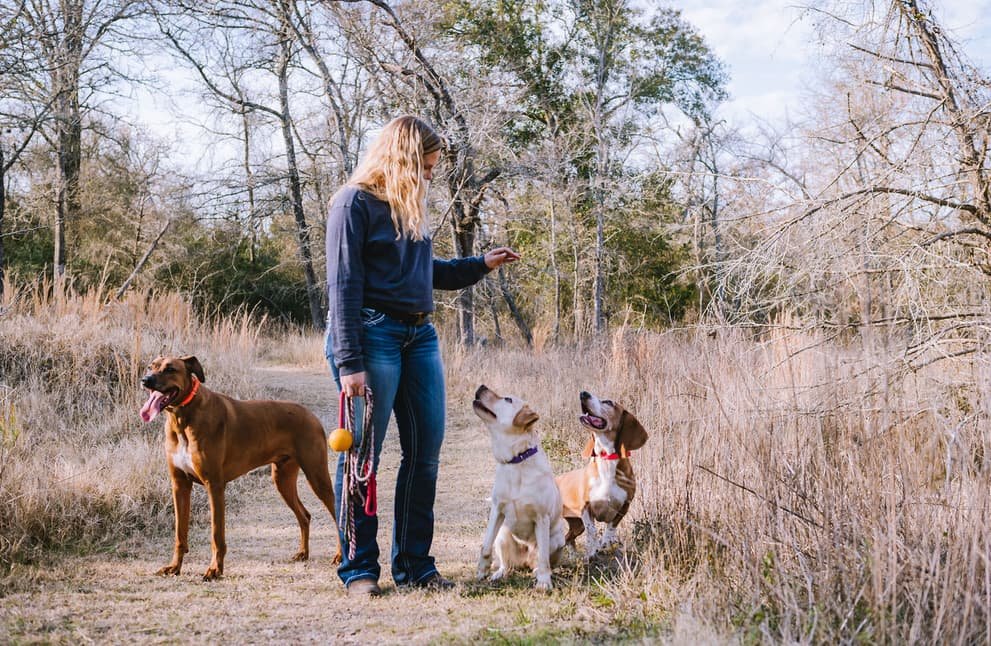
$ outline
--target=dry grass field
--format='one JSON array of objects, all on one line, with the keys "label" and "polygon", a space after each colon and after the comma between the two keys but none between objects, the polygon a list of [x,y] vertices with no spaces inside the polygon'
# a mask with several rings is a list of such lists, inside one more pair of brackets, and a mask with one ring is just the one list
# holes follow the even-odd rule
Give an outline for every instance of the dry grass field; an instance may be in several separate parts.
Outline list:
[{"label": "dry grass field", "polygon": [[[302,401],[329,423],[334,406],[319,337],[305,334],[270,334],[246,317],[204,323],[178,297],[141,294],[107,306],[100,294],[46,296],[43,290],[12,297],[7,289],[0,331],[0,642],[245,642],[276,641],[545,643],[583,641],[960,643],[991,642],[991,546],[988,542],[990,457],[986,365],[977,359],[941,362],[915,373],[901,372],[879,343],[783,331],[695,330],[657,334],[618,329],[606,343],[575,349],[539,342],[533,349],[446,347],[449,416],[437,510],[436,554],[441,571],[460,583],[451,593],[389,593],[369,607],[350,608],[329,563],[329,523],[308,490],[304,502],[314,514],[314,559],[308,564],[289,564],[296,528],[264,471],[245,477],[230,488],[228,573],[220,583],[202,584],[197,575],[209,556],[204,496],[196,496],[188,566],[177,580],[151,576],[170,552],[171,509],[157,422],[142,427],[136,415],[142,398],[136,383],[145,362],[160,351],[198,354],[212,387],[238,397],[271,396]],[[556,575],[553,594],[537,595],[524,575],[498,587],[471,581],[493,472],[487,437],[469,411],[471,394],[480,382],[526,398],[540,414],[545,447],[559,471],[579,464],[578,392],[583,389],[625,403],[652,435],[633,459],[640,491],[621,532],[625,551],[587,566],[577,554]],[[383,459],[382,510],[386,510],[398,452],[392,440]]]}]

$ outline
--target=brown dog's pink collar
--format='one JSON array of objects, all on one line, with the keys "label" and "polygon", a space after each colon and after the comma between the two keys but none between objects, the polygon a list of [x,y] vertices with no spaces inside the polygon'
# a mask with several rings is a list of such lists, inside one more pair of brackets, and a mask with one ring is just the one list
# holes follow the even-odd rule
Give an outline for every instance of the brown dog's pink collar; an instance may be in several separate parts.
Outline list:
[{"label": "brown dog's pink collar", "polygon": [[200,382],[194,374],[192,377],[193,385],[190,390],[187,396],[179,403],[175,405],[178,407],[182,407],[186,405],[191,402],[198,392],[200,386]]}]

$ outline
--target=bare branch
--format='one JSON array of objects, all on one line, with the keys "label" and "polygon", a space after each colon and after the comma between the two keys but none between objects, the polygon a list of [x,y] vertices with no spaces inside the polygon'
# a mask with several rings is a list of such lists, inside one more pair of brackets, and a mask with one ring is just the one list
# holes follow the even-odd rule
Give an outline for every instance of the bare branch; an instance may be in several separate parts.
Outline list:
[{"label": "bare branch", "polygon": [[192,65],[208,88],[218,97],[240,108],[264,112],[278,119],[282,116],[279,111],[264,105],[244,99],[223,90],[212,80],[201,63],[195,59],[189,51],[182,45],[174,34],[159,19],[160,30],[173,46],[176,52]]}]

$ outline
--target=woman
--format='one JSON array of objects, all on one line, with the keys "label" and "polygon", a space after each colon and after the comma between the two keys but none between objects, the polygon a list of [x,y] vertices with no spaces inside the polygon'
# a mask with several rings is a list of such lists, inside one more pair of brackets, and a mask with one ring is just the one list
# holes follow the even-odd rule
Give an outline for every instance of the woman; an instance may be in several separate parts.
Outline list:
[{"label": "woman", "polygon": [[[433,531],[433,513],[440,452],[445,423],[445,400],[443,370],[436,332],[428,317],[434,309],[432,289],[462,289],[480,280],[489,271],[520,256],[507,247],[496,248],[482,256],[444,261],[433,259],[425,206],[427,187],[440,156],[442,141],[429,125],[414,116],[402,116],[387,123],[345,186],[332,199],[327,222],[327,266],[329,302],[326,354],[339,388],[349,395],[363,395],[366,383],[373,393],[374,408],[371,425],[374,435],[376,467],[391,412],[395,413],[402,455],[395,492],[395,512],[391,563],[393,579],[398,586],[443,589],[454,585],[439,574],[430,553]],[[355,559],[349,559],[342,534],[345,556],[338,572],[350,595],[380,595],[377,532],[377,518],[355,509]],[[336,482],[338,502],[341,498],[344,454],[340,454]]]}]

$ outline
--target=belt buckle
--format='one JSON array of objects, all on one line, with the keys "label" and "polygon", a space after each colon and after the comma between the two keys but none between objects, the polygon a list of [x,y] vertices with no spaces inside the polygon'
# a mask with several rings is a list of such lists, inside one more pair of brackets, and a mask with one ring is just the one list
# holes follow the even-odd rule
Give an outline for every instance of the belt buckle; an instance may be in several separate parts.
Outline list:
[{"label": "belt buckle", "polygon": [[430,314],[426,312],[419,312],[417,313],[411,313],[411,323],[415,326],[419,326],[424,324],[427,320]]}]

